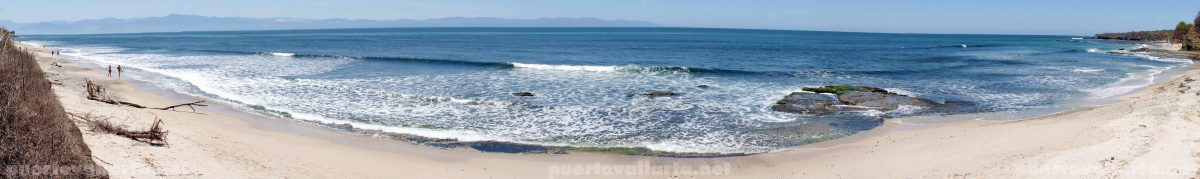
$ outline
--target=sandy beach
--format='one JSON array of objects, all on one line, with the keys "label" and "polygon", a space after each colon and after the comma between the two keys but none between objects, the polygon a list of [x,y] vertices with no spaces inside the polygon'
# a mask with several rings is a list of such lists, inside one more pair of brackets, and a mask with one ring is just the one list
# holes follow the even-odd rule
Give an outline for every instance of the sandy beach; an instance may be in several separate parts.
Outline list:
[{"label": "sandy beach", "polygon": [[[216,103],[211,106],[173,111],[134,108],[112,105],[86,99],[83,82],[87,79],[107,87],[122,100],[149,106],[162,106],[204,100],[109,77],[102,69],[48,56],[48,49],[29,47],[38,50],[39,62],[53,83],[53,88],[68,112],[112,116],[116,123],[138,129],[147,128],[157,117],[169,132],[166,146],[155,146],[113,135],[89,131],[87,125],[78,123],[95,160],[115,178],[170,177],[233,178],[1032,178],[1194,178],[1200,175],[1200,95],[1200,69],[1191,67],[1179,75],[1126,96],[1117,103],[1031,119],[1014,121],[969,120],[926,124],[889,120],[883,126],[851,137],[809,145],[787,151],[738,157],[710,158],[671,158],[582,153],[561,155],[484,153],[466,149],[445,150],[398,141],[353,134],[301,123],[259,116]],[[63,67],[52,67],[50,63],[58,63]]]}]

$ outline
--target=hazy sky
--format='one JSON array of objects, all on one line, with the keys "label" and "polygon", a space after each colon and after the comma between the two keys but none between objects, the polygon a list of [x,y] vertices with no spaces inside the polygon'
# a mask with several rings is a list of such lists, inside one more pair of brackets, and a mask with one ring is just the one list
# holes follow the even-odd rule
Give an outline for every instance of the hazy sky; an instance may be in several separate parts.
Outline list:
[{"label": "hazy sky", "polygon": [[818,30],[874,32],[919,33],[972,33],[1080,35],[1107,32],[1172,28],[1175,23],[1195,16],[1200,7],[1200,0],[1157,0],[1151,1],[1107,0],[833,0],[557,0],[512,0],[508,1],[488,0],[6,0],[0,8],[0,19],[21,22],[34,22],[107,18],[126,18],[186,14],[211,16],[375,19],[422,19],[446,17],[495,17],[508,18],[585,17],[647,21],[668,26]]}]

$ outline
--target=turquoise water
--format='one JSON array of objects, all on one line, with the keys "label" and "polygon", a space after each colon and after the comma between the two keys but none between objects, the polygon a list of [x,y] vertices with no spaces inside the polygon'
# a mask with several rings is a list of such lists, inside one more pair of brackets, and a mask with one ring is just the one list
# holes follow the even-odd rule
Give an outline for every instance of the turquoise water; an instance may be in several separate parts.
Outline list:
[{"label": "turquoise water", "polygon": [[[883,118],[948,114],[918,110],[872,111],[826,116],[810,116],[770,111],[770,106],[787,94],[805,87],[840,84],[867,85],[936,101],[968,104],[963,111],[980,112],[1024,111],[1057,108],[1075,101],[1109,97],[1149,84],[1148,79],[1165,69],[1189,64],[1184,60],[1152,58],[1135,54],[1116,55],[1103,53],[1132,45],[1062,36],[883,34],[865,33],[685,28],[404,28],[321,30],[158,33],[99,35],[26,36],[24,40],[63,49],[66,56],[104,65],[123,65],[130,68],[130,77],[180,92],[227,102],[251,111],[314,123],[349,124],[361,128],[467,141],[499,141],[556,146],[645,147],[657,150],[685,152],[752,153],[773,151],[848,135],[877,126]],[[650,91],[673,91],[681,95],[661,98],[649,98],[636,95]],[[513,92],[533,92],[534,97],[517,97]]]}]

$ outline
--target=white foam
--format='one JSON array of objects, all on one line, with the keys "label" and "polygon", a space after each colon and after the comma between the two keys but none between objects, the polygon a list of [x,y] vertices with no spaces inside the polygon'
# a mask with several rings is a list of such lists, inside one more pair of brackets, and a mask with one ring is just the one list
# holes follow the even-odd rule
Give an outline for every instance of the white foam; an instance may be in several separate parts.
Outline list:
[{"label": "white foam", "polygon": [[887,113],[885,112],[873,109],[869,109],[871,110],[859,111],[858,113],[862,115],[869,116],[873,116],[877,117]]},{"label": "white foam", "polygon": [[[1116,50],[1112,50],[1104,52],[1094,48],[1091,48],[1086,51],[1093,53],[1115,54],[1133,56],[1155,61],[1192,64],[1194,62],[1188,59],[1170,58],[1166,58],[1155,56],[1151,53],[1147,52],[1133,52],[1129,50],[1122,50],[1120,49]],[[1134,48],[1158,48],[1158,46],[1143,44],[1139,44]]]},{"label": "white foam", "polygon": [[1152,85],[1158,75],[1171,68],[1167,68],[1153,68],[1146,72],[1140,73],[1128,73],[1128,77],[1122,79],[1107,86],[1109,87],[1089,90],[1085,90],[1090,93],[1091,93],[1093,97],[1102,98],[1108,98],[1113,97],[1131,92],[1142,87]]},{"label": "white foam", "polygon": [[318,115],[298,112],[285,110],[280,110],[288,113],[293,117],[298,119],[315,121],[326,124],[351,125],[353,128],[371,130],[377,130],[385,132],[409,134],[432,138],[449,139],[453,139],[464,142],[477,141],[508,141],[489,137],[486,137],[478,132],[462,130],[441,130],[420,128],[398,127],[363,123],[332,119]]},{"label": "white foam", "polygon": [[1096,73],[1104,71],[1103,69],[1085,68],[1077,68],[1072,70],[1074,71],[1072,72],[1081,73]]},{"label": "white foam", "polygon": [[31,46],[42,47],[46,45],[47,44],[46,42],[38,41],[18,41],[18,43]]},{"label": "white foam", "polygon": [[1178,63],[1185,63],[1189,64],[1193,63],[1193,61],[1188,59],[1170,58],[1165,58],[1151,55],[1150,53],[1140,52],[1136,52],[1138,53],[1131,53],[1135,56],[1155,61],[1167,62]]},{"label": "white foam", "polygon": [[911,105],[899,105],[897,109],[890,111],[888,111],[888,113],[893,114],[897,114],[904,115],[913,114],[928,108],[924,107]]},{"label": "white foam", "polygon": [[269,54],[274,56],[287,57],[291,57],[295,55],[294,53],[276,52],[270,52]]},{"label": "white foam", "polygon": [[[730,136],[736,136],[739,134],[723,131],[705,133],[696,140],[674,140],[644,143],[641,145],[651,150],[677,152],[690,152],[705,153],[709,152],[724,153],[760,152],[767,152],[771,149],[760,148],[754,149],[748,149],[749,146],[742,145],[743,143],[735,141],[738,138]],[[709,145],[711,144],[727,144],[725,145]]]},{"label": "white foam", "polygon": [[896,88],[884,88],[886,91],[902,95],[914,97],[915,97],[921,94],[913,92],[907,90]]},{"label": "white foam", "polygon": [[568,71],[575,71],[598,72],[614,72],[619,70],[619,67],[615,66],[594,66],[572,65],[558,65],[536,64],[531,64],[519,63],[511,62],[512,65],[517,68],[522,68],[542,70]]}]

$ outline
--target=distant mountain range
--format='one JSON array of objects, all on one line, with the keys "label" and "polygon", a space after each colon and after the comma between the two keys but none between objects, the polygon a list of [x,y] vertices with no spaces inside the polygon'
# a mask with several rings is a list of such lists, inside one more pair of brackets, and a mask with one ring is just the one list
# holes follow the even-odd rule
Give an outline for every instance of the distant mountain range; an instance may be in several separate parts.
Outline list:
[{"label": "distant mountain range", "polygon": [[408,27],[654,27],[659,25],[643,21],[617,20],[605,20],[593,18],[560,18],[514,19],[478,17],[474,18],[455,17],[421,20],[362,20],[340,19],[305,19],[271,18],[217,17],[173,14],[168,16],[127,19],[117,19],[113,18],[64,22],[14,23],[16,22],[0,20],[0,24],[21,34],[88,34],[196,31],[268,30],[301,29],[369,28]]}]

